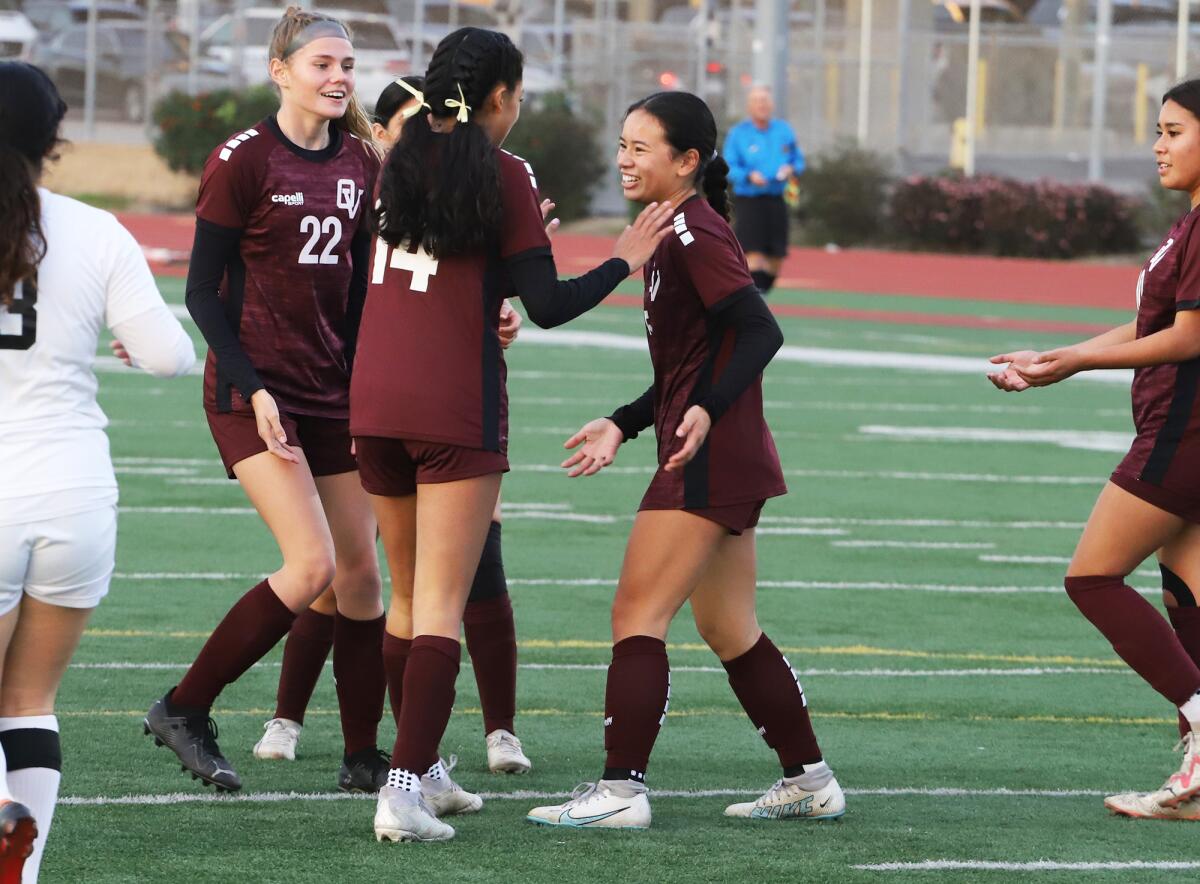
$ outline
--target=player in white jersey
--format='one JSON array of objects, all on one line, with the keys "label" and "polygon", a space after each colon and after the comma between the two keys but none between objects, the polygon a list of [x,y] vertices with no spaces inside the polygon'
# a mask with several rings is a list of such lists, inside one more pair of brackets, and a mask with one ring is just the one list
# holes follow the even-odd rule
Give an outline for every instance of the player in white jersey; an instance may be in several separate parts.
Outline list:
[{"label": "player in white jersey", "polygon": [[38,69],[20,62],[0,62],[0,662],[0,881],[35,882],[57,795],[62,761],[54,705],[57,689],[91,612],[107,592],[114,565],[117,489],[93,368],[101,329],[107,326],[118,340],[113,351],[134,365],[160,377],[184,374],[196,356],[189,337],[164,303],[137,243],[112,215],[37,187],[42,167],[59,142],[58,129],[66,108],[52,82]]}]

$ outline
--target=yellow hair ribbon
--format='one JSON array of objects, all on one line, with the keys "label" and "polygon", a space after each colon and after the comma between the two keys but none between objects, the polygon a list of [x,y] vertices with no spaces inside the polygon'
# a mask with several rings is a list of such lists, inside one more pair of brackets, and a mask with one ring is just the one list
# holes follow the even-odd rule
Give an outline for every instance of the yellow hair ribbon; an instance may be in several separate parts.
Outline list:
[{"label": "yellow hair ribbon", "polygon": [[467,113],[473,109],[465,103],[465,97],[460,83],[456,83],[459,95],[459,101],[448,97],[444,102],[445,106],[452,109],[457,107],[458,111],[456,118],[458,122],[463,123],[468,122],[469,117]]},{"label": "yellow hair ribbon", "polygon": [[432,109],[430,105],[426,102],[423,92],[416,89],[402,79],[396,79],[394,82],[410,94],[419,103],[405,108],[401,110],[401,114],[404,119],[409,118],[419,112],[421,108]]}]

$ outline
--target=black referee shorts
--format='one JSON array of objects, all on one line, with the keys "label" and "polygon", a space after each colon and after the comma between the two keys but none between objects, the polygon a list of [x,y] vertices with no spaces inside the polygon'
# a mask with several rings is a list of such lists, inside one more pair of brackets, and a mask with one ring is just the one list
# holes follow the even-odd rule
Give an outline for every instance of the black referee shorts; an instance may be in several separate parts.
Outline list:
[{"label": "black referee shorts", "polygon": [[734,196],[734,227],[736,235],[745,252],[765,254],[770,257],[783,258],[787,255],[789,218],[787,206],[782,196],[756,196],[750,197]]}]

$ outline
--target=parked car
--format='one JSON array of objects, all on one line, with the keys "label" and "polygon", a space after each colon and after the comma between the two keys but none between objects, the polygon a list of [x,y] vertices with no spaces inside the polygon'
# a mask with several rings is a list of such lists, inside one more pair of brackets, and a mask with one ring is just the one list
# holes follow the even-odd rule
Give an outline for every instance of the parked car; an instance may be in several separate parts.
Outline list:
[{"label": "parked car", "polygon": [[[73,24],[87,22],[90,0],[73,0],[66,2],[59,0],[25,0],[24,11],[26,15],[43,36],[50,36]],[[98,21],[138,21],[146,18],[143,9],[134,3],[111,0],[97,0],[96,4]]]},{"label": "parked car", "polygon": [[31,22],[20,10],[15,0],[0,0],[0,60],[29,60],[34,45],[38,37],[38,32]]},{"label": "parked car", "polygon": [[[153,31],[148,59],[146,24],[138,21],[111,21],[97,24],[96,107],[103,109],[116,109],[130,122],[144,119],[147,72],[151,72],[155,99],[174,89],[186,88],[188,79],[188,52],[185,38],[171,31]],[[87,24],[71,24],[38,49],[34,60],[52,78],[67,103],[78,107],[85,99]],[[205,58],[196,74],[197,87],[202,91],[224,87],[228,82],[228,69],[223,63]]]}]

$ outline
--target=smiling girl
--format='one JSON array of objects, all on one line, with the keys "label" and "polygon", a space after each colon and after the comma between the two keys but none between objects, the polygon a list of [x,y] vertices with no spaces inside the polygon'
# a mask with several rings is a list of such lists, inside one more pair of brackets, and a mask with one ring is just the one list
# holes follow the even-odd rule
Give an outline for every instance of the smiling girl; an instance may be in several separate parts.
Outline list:
[{"label": "smiling girl", "polygon": [[228,476],[236,478],[279,545],[283,566],[245,593],[221,621],[180,683],[149,708],[144,729],[175,752],[186,771],[223,791],[240,789],[241,779],[219,749],[209,709],[220,692],[264,656],[330,584],[335,592],[334,666],[345,746],[339,788],[373,792],[387,772],[386,758],[374,748],[383,702],[381,583],[375,547],[376,524],[358,477],[348,429],[350,371],[365,289],[369,238],[365,223],[378,166],[367,118],[354,98],[354,54],[348,31],[335,19],[290,7],[274,29],[270,47],[270,74],[282,97],[279,112],[218,146],[208,158],[201,181],[186,302],[209,347],[204,380],[204,409]]},{"label": "smiling girl", "polygon": [[[1200,820],[1200,576],[1200,342],[1200,107],[1200,79],[1175,85],[1163,98],[1154,148],[1161,186],[1190,193],[1191,210],[1177,222],[1143,268],[1136,289],[1136,319],[1080,344],[1046,352],[1023,351],[995,356],[991,361],[1006,367],[988,376],[998,389],[1014,392],[1057,383],[1083,370],[1134,369],[1132,400],[1136,439],[1098,497],[1064,579],[1068,596],[1135,672],[1179,710],[1183,763],[1158,791],[1109,796],[1104,803],[1114,813],[1133,817]],[[1169,623],[1124,579],[1152,553],[1158,559]]]}]

